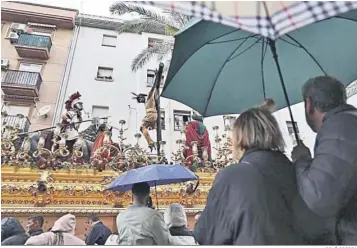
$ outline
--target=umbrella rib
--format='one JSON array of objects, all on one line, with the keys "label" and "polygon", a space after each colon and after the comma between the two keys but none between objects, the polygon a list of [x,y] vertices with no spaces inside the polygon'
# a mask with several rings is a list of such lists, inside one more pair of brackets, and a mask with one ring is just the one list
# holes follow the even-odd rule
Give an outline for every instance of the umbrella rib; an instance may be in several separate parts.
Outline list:
[{"label": "umbrella rib", "polygon": [[357,22],[357,20],[355,19],[345,17],[339,16],[335,16],[332,18],[337,18],[351,21],[356,22]]},{"label": "umbrella rib", "polygon": [[282,41],[286,42],[286,43],[296,47],[301,48],[301,46],[295,44],[282,38],[281,36],[278,40],[282,40]]},{"label": "umbrella rib", "polygon": [[[207,44],[215,44],[226,43],[234,41],[244,40],[245,39],[249,37],[243,37],[244,38],[230,39],[232,40],[220,41],[215,42],[213,41],[212,41]],[[253,35],[255,36],[250,37],[248,38],[254,38],[258,35]]]},{"label": "umbrella rib", "polygon": [[223,69],[226,64],[226,63],[230,61],[229,59],[232,55],[233,54],[247,41],[249,37],[254,35],[253,34],[245,38],[245,40],[240,43],[232,52],[227,58],[226,60],[221,67],[215,79],[212,87],[210,93],[203,115],[204,114],[205,116],[212,96],[212,94],[218,79]]},{"label": "umbrella rib", "polygon": [[260,43],[258,42],[264,38],[262,37],[257,40],[247,48],[238,54],[231,58],[228,58],[230,59],[226,62],[229,62],[234,59],[241,55],[250,49],[255,45],[258,43]]},{"label": "umbrella rib", "polygon": [[290,38],[292,40],[302,48],[310,57],[318,66],[325,75],[327,75],[327,74],[320,64],[312,54],[299,42],[294,38],[291,35],[287,34],[286,36]]}]

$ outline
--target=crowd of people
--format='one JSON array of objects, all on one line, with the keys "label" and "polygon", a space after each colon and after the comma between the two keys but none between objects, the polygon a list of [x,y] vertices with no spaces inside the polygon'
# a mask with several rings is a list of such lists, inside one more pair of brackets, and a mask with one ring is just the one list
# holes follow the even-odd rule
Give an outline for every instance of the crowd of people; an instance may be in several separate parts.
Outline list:
[{"label": "crowd of people", "polygon": [[73,214],[67,214],[59,218],[46,233],[43,229],[44,219],[40,216],[33,216],[28,219],[28,223],[25,230],[18,219],[10,217],[2,219],[1,228],[2,228],[1,239],[1,245],[96,245],[153,245],[157,244],[174,245],[195,245],[196,243],[192,233],[187,227],[187,217],[183,206],[178,203],[171,204],[163,215],[152,207],[148,206],[148,202],[150,191],[150,186],[146,183],[141,183],[133,185],[133,205],[117,216],[117,226],[118,232],[113,233],[108,227],[103,224],[97,216],[88,216],[88,222],[90,229],[85,240],[83,240],[75,236],[76,218]]},{"label": "crowd of people", "polygon": [[274,109],[272,100],[267,100],[266,104],[247,110],[236,119],[233,130],[233,147],[235,156],[239,159],[239,163],[228,166],[217,174],[208,196],[205,209],[196,216],[197,221],[192,232],[187,227],[187,218],[183,206],[177,203],[170,205],[163,216],[159,211],[148,206],[150,187],[146,182],[134,184],[132,188],[133,204],[119,214],[116,221],[118,232],[114,234],[95,217],[90,217],[89,221],[92,227],[85,242],[74,235],[75,216],[68,214],[57,220],[51,230],[44,232],[38,228],[44,220],[38,217],[29,219],[28,235],[17,219],[7,218],[2,220],[2,245],[16,244],[37,245],[91,245],[95,244],[120,245],[357,245],[357,109],[347,103],[346,91],[344,85],[336,79],[326,76],[312,78],[304,85],[302,93],[305,105],[306,121],[313,131],[317,133],[313,156],[300,139],[291,154],[292,161],[286,156],[284,140],[278,124],[272,113]]}]

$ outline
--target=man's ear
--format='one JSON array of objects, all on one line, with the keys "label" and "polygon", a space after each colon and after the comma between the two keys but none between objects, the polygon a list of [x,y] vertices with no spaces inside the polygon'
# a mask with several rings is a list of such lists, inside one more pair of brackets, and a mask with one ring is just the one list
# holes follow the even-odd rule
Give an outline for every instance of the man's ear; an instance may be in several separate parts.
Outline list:
[{"label": "man's ear", "polygon": [[314,107],[312,103],[311,98],[306,98],[305,101],[305,108],[307,113],[309,114],[313,114],[314,112]]}]

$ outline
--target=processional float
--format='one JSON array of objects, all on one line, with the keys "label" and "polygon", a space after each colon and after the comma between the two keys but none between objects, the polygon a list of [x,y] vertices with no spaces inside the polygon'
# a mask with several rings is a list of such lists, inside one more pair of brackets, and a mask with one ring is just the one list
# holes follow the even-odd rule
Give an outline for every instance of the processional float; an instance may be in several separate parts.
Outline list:
[{"label": "processional float", "polygon": [[[181,131],[181,138],[176,141],[177,151],[168,157],[165,153],[165,146],[166,142],[161,139],[160,122],[160,114],[159,92],[160,77],[156,76],[155,84],[149,93],[146,101],[149,112],[142,122],[142,132],[145,136],[145,128],[157,128],[157,141],[149,140],[147,148],[140,146],[141,133],[133,134],[136,140],[135,144],[125,144],[126,120],[120,120],[118,142],[112,141],[112,128],[105,117],[84,121],[82,117],[83,104],[80,100],[81,95],[77,92],[71,95],[66,103],[65,111],[62,117],[62,122],[53,127],[26,133],[20,131],[20,124],[23,120],[24,115],[17,115],[18,122],[11,126],[3,121],[1,144],[2,182],[2,206],[5,212],[7,207],[15,211],[18,206],[26,207],[35,211],[32,207],[75,207],[100,209],[114,207],[127,207],[131,202],[131,192],[122,193],[105,191],[105,187],[119,175],[128,170],[152,164],[167,163],[169,159],[174,163],[179,163],[195,172],[200,177],[200,187],[193,193],[193,183],[158,187],[159,204],[163,207],[175,202],[179,202],[187,208],[203,207],[216,172],[233,161],[230,134],[231,127],[227,124],[223,135],[218,135],[218,127],[214,127],[216,158],[212,159],[211,148],[207,130],[203,123],[203,119],[196,114],[191,121],[187,123]],[[83,122],[90,122],[89,127],[81,132],[79,128]],[[2,111],[2,119],[6,120],[7,113]],[[142,103],[144,94],[140,94]],[[155,114],[153,105],[157,109]]]}]

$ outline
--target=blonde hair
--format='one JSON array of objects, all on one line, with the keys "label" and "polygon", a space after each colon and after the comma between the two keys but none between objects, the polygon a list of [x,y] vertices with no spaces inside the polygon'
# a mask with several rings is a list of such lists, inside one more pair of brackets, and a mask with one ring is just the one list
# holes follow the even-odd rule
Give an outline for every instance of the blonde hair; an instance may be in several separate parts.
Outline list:
[{"label": "blonde hair", "polygon": [[233,127],[233,140],[233,145],[234,153],[235,157],[239,159],[246,150],[252,148],[256,148],[266,150],[272,150],[284,152],[285,143],[280,129],[277,121],[271,112],[275,111],[275,102],[271,99],[267,99],[264,104],[260,105],[259,107],[250,109],[242,113],[236,120]]}]

